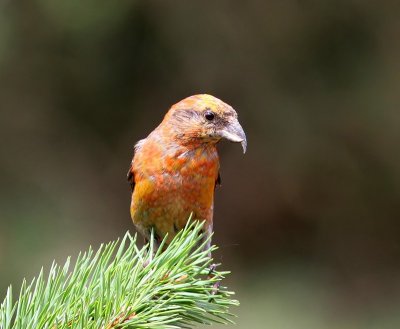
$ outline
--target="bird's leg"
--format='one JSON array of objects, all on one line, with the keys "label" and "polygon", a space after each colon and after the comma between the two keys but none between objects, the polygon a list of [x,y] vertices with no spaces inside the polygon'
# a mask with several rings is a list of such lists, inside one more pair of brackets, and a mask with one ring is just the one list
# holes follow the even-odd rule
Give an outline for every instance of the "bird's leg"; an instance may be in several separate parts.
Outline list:
[{"label": "bird's leg", "polygon": [[202,231],[203,238],[202,238],[204,245],[203,249],[204,251],[208,250],[208,256],[211,260],[212,256],[211,251],[211,239],[213,227],[213,225],[206,222],[203,230]]},{"label": "bird's leg", "polygon": [[[144,240],[144,241],[147,246],[148,251],[150,252],[151,248],[151,244],[152,246],[152,251],[151,260],[155,256],[161,244],[162,239],[161,238],[156,232],[154,228],[153,228],[148,231],[148,234],[145,235]],[[149,265],[150,260],[148,260],[144,262],[143,267],[147,267],[148,263]]]},{"label": "bird's leg", "polygon": [[[215,270],[218,265],[219,264],[211,264],[209,270],[209,272],[207,278],[210,279],[214,278],[215,276]],[[220,281],[218,281],[214,283],[213,286],[211,293],[213,295],[217,294],[220,285]]]},{"label": "bird's leg", "polygon": [[[211,245],[211,237],[210,239],[212,232],[212,225],[209,225],[205,230],[203,233],[204,239],[206,242],[204,245],[204,250],[208,250],[208,256],[211,260],[212,259],[211,250],[210,251]],[[219,264],[212,263],[209,268],[209,272],[207,276],[208,279],[211,279],[215,277],[215,270],[218,265]],[[214,295],[217,293],[220,285],[220,284],[219,280],[213,284],[213,288],[211,293]]]}]

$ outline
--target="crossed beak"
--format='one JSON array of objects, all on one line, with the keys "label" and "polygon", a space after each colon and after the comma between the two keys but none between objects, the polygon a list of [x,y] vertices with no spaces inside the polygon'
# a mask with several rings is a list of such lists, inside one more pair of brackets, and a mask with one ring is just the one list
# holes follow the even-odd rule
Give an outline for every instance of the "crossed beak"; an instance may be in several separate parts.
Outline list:
[{"label": "crossed beak", "polygon": [[221,137],[226,139],[232,142],[239,143],[241,143],[243,149],[243,153],[245,153],[247,148],[247,142],[245,133],[243,129],[237,120],[235,120],[235,121],[225,127],[219,132]]}]

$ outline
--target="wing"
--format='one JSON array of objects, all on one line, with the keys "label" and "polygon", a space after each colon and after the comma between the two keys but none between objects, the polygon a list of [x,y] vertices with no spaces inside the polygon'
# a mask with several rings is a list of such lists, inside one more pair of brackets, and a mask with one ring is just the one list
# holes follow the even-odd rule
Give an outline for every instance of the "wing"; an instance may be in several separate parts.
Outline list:
[{"label": "wing", "polygon": [[135,180],[134,173],[132,167],[133,166],[131,166],[128,171],[127,175],[127,179],[130,184],[132,192],[134,190],[135,184]]},{"label": "wing", "polygon": [[217,186],[221,186],[221,176],[219,171],[218,174],[217,178],[215,182],[215,189]]},{"label": "wing", "polygon": [[[127,180],[129,181],[132,191],[134,190],[135,184],[135,179],[133,169],[133,161],[132,159],[131,165],[128,171],[127,176]],[[142,139],[135,144],[134,149],[134,154],[138,153],[141,149],[146,140],[147,139]]]}]

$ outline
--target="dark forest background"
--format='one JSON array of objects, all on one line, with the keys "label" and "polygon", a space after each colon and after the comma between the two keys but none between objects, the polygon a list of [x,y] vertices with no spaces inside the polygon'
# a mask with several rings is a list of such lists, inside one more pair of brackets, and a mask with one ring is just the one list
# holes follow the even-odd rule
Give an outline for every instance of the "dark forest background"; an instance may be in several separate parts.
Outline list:
[{"label": "dark forest background", "polygon": [[148,134],[160,121],[170,105],[187,96],[198,93],[210,93],[232,105],[237,111],[248,138],[248,153],[243,156],[239,145],[220,144],[222,187],[216,192],[215,241],[220,247],[215,259],[234,272],[226,283],[237,292],[242,306],[233,312],[240,314],[235,328],[316,328],[394,328],[400,326],[400,162],[399,144],[400,104],[400,5],[395,1],[322,1],[300,0],[266,1],[158,1],[2,0],[0,6],[0,290],[2,296],[11,282],[17,290],[24,276],[30,279],[44,266],[48,268],[53,258],[62,263],[67,256],[123,235],[126,230],[134,231],[129,214],[130,190],[125,176],[131,159],[134,143]]}]

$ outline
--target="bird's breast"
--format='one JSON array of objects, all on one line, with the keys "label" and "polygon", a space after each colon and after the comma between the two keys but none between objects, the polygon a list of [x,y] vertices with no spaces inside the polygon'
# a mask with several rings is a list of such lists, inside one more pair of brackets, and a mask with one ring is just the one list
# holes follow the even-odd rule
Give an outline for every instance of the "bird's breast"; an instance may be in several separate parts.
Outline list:
[{"label": "bird's breast", "polygon": [[214,147],[189,150],[183,150],[165,155],[156,167],[149,168],[142,165],[145,169],[135,173],[136,183],[132,198],[131,212],[134,221],[150,226],[154,224],[158,226],[168,225],[172,220],[178,228],[183,228],[189,216],[193,212],[198,219],[212,220],[214,189],[219,169],[218,153]]},{"label": "bird's breast", "polygon": [[161,192],[172,202],[182,202],[187,206],[194,205],[198,207],[206,207],[211,206],[214,191],[215,181],[218,175],[219,165],[218,157],[217,153],[211,150],[195,149],[165,157],[164,161],[164,165],[161,171],[154,173],[153,177],[157,190]]}]

